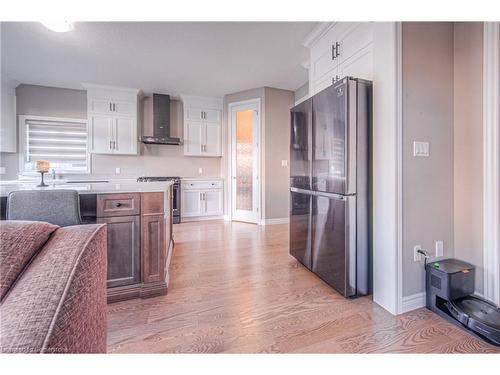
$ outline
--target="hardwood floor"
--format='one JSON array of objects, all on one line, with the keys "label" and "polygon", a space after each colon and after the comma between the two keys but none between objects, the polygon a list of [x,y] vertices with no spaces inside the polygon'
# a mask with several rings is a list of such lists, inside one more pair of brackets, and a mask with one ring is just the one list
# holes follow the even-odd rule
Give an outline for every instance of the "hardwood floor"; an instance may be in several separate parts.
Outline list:
[{"label": "hardwood floor", "polygon": [[171,281],[168,295],[144,300],[139,299],[111,304],[108,309],[108,352],[135,353],[255,353],[259,352],[280,353],[359,353],[386,352],[409,353],[419,352],[444,353],[453,352],[500,353],[499,349],[476,338],[425,309],[421,309],[395,317],[371,301],[371,297],[345,299],[300,265],[288,255],[288,225],[276,225],[261,227],[249,224],[218,221],[207,221],[174,225],[175,248],[172,263]]}]

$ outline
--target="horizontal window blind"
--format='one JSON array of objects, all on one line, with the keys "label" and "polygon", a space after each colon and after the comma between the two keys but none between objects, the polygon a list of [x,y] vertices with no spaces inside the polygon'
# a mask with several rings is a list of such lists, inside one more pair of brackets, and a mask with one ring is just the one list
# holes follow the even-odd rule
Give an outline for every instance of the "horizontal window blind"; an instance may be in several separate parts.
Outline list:
[{"label": "horizontal window blind", "polygon": [[50,168],[56,169],[56,172],[88,172],[87,137],[87,127],[85,122],[37,120],[27,119],[25,124],[26,138],[26,152],[25,171],[36,171],[36,160],[48,160],[50,163]]}]

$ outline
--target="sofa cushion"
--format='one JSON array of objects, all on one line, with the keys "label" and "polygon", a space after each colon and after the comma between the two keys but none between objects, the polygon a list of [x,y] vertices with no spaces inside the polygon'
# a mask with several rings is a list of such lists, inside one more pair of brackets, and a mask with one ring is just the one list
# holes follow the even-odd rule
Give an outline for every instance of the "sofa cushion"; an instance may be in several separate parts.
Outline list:
[{"label": "sofa cushion", "polygon": [[42,249],[30,264],[1,304],[0,308],[1,352],[34,353],[73,353],[106,352],[106,273],[107,227],[102,224],[92,224],[66,227],[57,229]]},{"label": "sofa cushion", "polygon": [[42,247],[47,241],[53,232],[59,227],[55,225],[44,222],[18,221],[2,221],[0,224],[0,299],[1,302],[20,274],[33,257]]}]

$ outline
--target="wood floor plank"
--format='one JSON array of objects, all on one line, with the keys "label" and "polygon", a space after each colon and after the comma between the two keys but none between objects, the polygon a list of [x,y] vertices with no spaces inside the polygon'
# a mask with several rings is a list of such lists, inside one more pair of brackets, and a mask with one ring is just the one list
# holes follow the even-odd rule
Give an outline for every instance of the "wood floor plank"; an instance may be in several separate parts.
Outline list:
[{"label": "wood floor plank", "polygon": [[345,299],[288,255],[288,225],[260,226],[220,221],[207,221],[174,225],[175,246],[171,269],[171,282],[168,295],[144,300],[138,299],[110,304],[108,308],[108,351],[120,353],[357,353],[382,353],[386,352],[409,353],[452,353],[456,352],[499,353],[499,349],[482,341],[453,325],[426,309],[421,309],[395,317],[374,303],[371,298]]}]

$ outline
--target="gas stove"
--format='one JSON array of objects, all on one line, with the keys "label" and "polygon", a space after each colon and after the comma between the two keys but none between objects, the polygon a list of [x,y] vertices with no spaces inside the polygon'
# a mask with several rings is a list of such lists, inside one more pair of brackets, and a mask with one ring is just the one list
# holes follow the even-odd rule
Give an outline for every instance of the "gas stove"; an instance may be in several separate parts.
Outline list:
[{"label": "gas stove", "polygon": [[144,176],[137,178],[137,182],[154,182],[173,181],[172,192],[172,200],[173,222],[175,224],[180,223],[181,219],[181,206],[180,181],[180,177],[160,176],[161,177]]},{"label": "gas stove", "polygon": [[139,177],[137,178],[137,182],[156,182],[169,181],[173,181],[175,182],[180,181],[180,177],[166,177],[162,176],[160,177],[146,176],[142,176],[144,177]]}]

